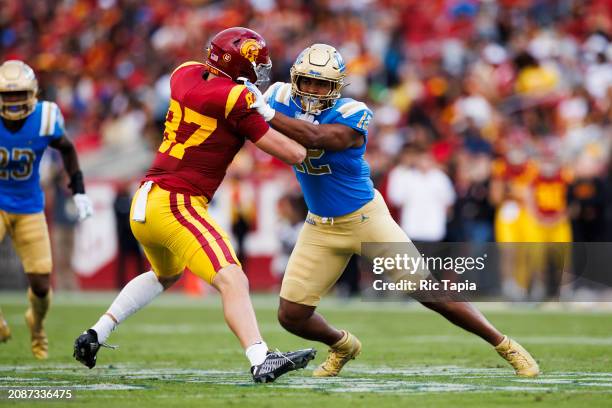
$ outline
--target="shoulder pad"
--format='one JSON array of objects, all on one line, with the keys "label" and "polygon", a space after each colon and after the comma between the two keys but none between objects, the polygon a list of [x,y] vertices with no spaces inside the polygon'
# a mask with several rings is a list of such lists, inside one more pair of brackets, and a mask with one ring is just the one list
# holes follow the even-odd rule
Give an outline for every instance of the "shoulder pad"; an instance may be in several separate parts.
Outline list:
[{"label": "shoulder pad", "polygon": [[355,114],[364,110],[370,110],[365,103],[361,102],[348,98],[342,98],[338,103],[339,107],[336,107],[336,111],[340,113],[343,118],[347,118]]},{"label": "shoulder pad", "polygon": [[185,67],[190,66],[197,65],[204,66],[206,65],[202,63],[197,61],[188,61],[184,63],[183,63],[173,70],[170,76],[174,75],[176,72]]},{"label": "shoulder pad", "polygon": [[[291,91],[291,84],[287,83],[277,82],[270,87],[270,89],[274,87],[272,93],[268,95],[268,98],[274,98],[274,102],[280,103],[288,106],[290,105]],[[269,99],[265,99],[270,103]],[[268,94],[268,91],[265,93]]]},{"label": "shoulder pad", "polygon": [[59,108],[54,102],[48,101],[39,102],[41,105],[41,119],[39,132],[39,136],[52,136],[56,128],[56,125],[59,120],[61,126],[63,126],[63,119],[59,110]]}]

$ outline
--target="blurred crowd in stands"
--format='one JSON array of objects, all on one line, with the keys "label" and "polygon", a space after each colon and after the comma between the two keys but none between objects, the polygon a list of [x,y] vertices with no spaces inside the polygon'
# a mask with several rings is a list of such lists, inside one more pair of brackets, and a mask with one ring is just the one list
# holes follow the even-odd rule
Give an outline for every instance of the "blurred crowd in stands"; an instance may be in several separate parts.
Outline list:
[{"label": "blurred crowd in stands", "polygon": [[[154,152],[162,135],[169,95],[168,78],[173,68],[186,60],[203,60],[206,43],[217,31],[232,26],[246,26],[263,34],[272,50],[273,81],[288,81],[290,66],[300,51],[314,41],[334,45],[346,60],[349,73],[344,95],[366,102],[373,111],[367,155],[375,184],[393,207],[399,222],[415,239],[426,241],[612,241],[612,171],[610,165],[612,127],[612,2],[607,0],[314,0],[167,1],[163,0],[2,0],[0,10],[0,57],[23,59],[37,71],[44,97],[56,101],[65,115],[69,134],[83,155],[104,148],[119,155],[126,145]],[[233,175],[266,178],[288,169],[251,149],[240,156]],[[289,183],[288,193],[298,190]],[[237,217],[243,223],[252,217]]]}]

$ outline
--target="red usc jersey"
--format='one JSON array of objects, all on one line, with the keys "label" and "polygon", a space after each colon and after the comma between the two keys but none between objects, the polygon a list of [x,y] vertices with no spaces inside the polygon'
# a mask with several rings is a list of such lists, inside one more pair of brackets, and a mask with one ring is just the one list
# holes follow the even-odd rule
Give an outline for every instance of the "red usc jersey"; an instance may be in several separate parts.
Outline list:
[{"label": "red usc jersey", "polygon": [[504,183],[507,197],[522,202],[526,196],[528,187],[533,180],[537,175],[537,169],[534,163],[529,161],[519,165],[514,165],[503,159],[496,159],[492,165],[492,177],[497,180],[503,181]]},{"label": "red usc jersey", "polygon": [[495,159],[492,165],[492,177],[513,183],[524,184],[528,184],[537,174],[536,168],[532,162],[528,162],[518,165],[513,165],[504,159]]},{"label": "red usc jersey", "polygon": [[202,77],[206,72],[205,65],[197,62],[188,62],[178,67],[172,74],[170,80],[171,98],[165,124],[164,136],[152,166],[145,176],[145,180],[151,180],[167,191],[199,196],[204,196],[210,200],[225,176],[227,168],[247,138],[256,143],[268,130],[270,125],[254,110],[248,109],[254,97],[243,85],[238,85],[229,79],[218,77],[207,81]]},{"label": "red usc jersey", "polygon": [[568,185],[571,180],[571,175],[564,171],[560,171],[549,177],[545,177],[540,175],[535,179],[531,187],[533,198],[533,208],[538,217],[546,219],[557,218],[564,215],[567,207],[567,193]]}]

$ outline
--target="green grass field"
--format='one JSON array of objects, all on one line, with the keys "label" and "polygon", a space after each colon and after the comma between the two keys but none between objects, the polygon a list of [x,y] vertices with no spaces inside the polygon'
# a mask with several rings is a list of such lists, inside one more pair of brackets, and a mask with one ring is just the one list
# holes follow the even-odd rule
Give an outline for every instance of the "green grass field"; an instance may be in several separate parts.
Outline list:
[{"label": "green grass field", "polygon": [[534,309],[505,310],[485,304],[486,315],[500,328],[520,341],[539,361],[544,374],[536,380],[515,378],[510,367],[483,341],[452,326],[435,314],[415,304],[328,301],[320,307],[329,320],[341,328],[348,328],[360,338],[364,347],[360,357],[349,364],[340,377],[331,379],[312,379],[311,368],[324,359],[326,349],[322,345],[304,341],[285,332],[275,321],[276,298],[269,296],[255,297],[255,304],[263,333],[269,345],[283,350],[315,346],[320,353],[308,369],[283,376],[273,384],[254,385],[248,374],[248,363],[238,343],[225,326],[218,297],[195,299],[166,294],[127,321],[114,333],[109,342],[120,346],[118,350],[101,349],[96,369],[88,370],[72,359],[72,344],[77,335],[92,324],[114,298],[111,294],[57,295],[47,323],[50,340],[50,359],[41,363],[32,358],[29,348],[29,337],[23,319],[26,303],[24,294],[0,292],[0,304],[13,330],[13,337],[7,344],[0,344],[0,405],[26,406],[42,404],[31,401],[8,401],[8,389],[18,387],[48,387],[73,390],[73,401],[44,401],[55,406],[116,407],[200,407],[223,406],[268,407],[341,407],[374,406],[378,408],[395,406],[434,407],[524,406],[536,403],[538,407],[612,407],[612,312],[545,311]]}]

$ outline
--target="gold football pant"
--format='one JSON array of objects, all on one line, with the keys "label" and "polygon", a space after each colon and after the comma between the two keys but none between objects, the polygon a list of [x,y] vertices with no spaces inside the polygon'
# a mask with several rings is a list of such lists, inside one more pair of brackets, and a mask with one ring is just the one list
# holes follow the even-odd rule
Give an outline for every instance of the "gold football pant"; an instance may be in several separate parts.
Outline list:
[{"label": "gold football pant", "polygon": [[25,272],[29,274],[50,274],[52,269],[52,261],[50,240],[45,216],[43,212],[31,214],[15,214],[0,210],[0,242],[4,238],[7,232],[11,238],[15,249],[20,258]]},{"label": "gold football pant", "polygon": [[328,292],[339,278],[353,254],[362,255],[370,259],[380,256],[392,256],[396,255],[397,246],[390,245],[386,250],[384,245],[372,247],[378,253],[362,253],[362,243],[407,243],[406,247],[412,256],[419,256],[418,252],[406,234],[393,219],[380,193],[377,191],[374,199],[356,211],[340,217],[326,218],[309,213],[290,258],[282,283],[280,297],[292,302],[312,306],[318,305],[322,296]]},{"label": "gold football pant", "polygon": [[207,201],[205,197],[189,195],[166,191],[153,183],[146,201],[145,220],[142,222],[134,220],[135,207],[140,195],[147,193],[146,189],[140,188],[133,199],[130,217],[131,227],[135,237],[141,244],[154,272],[159,276],[172,276],[180,273],[186,267],[210,284],[219,270],[231,264],[240,265],[226,233],[212,218],[207,211]]}]

